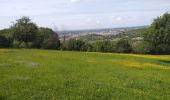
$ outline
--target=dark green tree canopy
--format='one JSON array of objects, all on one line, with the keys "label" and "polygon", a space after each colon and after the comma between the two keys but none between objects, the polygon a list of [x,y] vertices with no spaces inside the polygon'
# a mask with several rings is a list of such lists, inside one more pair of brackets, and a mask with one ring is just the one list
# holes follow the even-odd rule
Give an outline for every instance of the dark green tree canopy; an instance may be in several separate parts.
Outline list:
[{"label": "dark green tree canopy", "polygon": [[0,35],[0,48],[6,48],[10,47],[11,43],[10,39],[9,39],[2,35]]},{"label": "dark green tree canopy", "polygon": [[149,28],[145,37],[146,40],[153,43],[155,45],[162,44],[166,44],[170,45],[170,15],[169,13],[165,13],[164,15],[159,17],[153,20],[155,21],[152,23],[150,28]]},{"label": "dark green tree canopy", "polygon": [[[59,49],[61,44],[60,43],[59,37],[58,37],[57,33],[52,30],[53,29],[47,28],[39,28],[36,24],[31,21],[29,17],[23,17],[19,19],[10,27],[10,28],[2,30],[0,30],[1,39],[0,40],[1,44],[0,44],[3,48],[7,43],[12,47],[19,48],[34,48],[51,49]],[[5,42],[6,40],[6,44],[4,44]]]},{"label": "dark green tree canopy", "polygon": [[40,48],[49,49],[59,49],[61,44],[58,36],[57,33],[52,30],[53,29],[47,28],[39,28],[39,30],[38,34],[37,39],[39,43],[38,43],[40,46]]},{"label": "dark green tree canopy", "polygon": [[124,39],[120,39],[122,40],[119,40],[116,46],[116,51],[119,53],[128,53],[132,52],[132,48],[128,40]]},{"label": "dark green tree canopy", "polygon": [[85,42],[84,42],[80,40],[73,39],[69,39],[65,45],[66,45],[66,49],[70,50],[79,51],[84,51],[86,45]]},{"label": "dark green tree canopy", "polygon": [[12,28],[14,33],[13,36],[14,34],[14,39],[20,41],[27,42],[25,43],[29,42],[33,42],[34,41],[36,37],[36,33],[38,33],[38,28],[36,24],[32,22],[31,21],[29,17],[22,17],[22,18],[16,21],[16,23],[14,23],[12,27],[10,28]]},{"label": "dark green tree canopy", "polygon": [[155,19],[153,23],[152,22],[151,26],[146,32],[144,36],[144,39],[152,44],[154,48],[153,48],[152,52],[153,50],[154,52],[159,54],[162,53],[166,53],[170,52],[170,48],[169,50],[170,46],[170,15],[168,12],[166,13],[162,16],[159,17]]}]

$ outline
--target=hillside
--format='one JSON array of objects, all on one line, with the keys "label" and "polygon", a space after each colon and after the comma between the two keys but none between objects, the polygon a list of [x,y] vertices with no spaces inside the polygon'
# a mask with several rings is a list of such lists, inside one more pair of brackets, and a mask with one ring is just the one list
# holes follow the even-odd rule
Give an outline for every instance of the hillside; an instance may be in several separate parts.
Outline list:
[{"label": "hillside", "polygon": [[136,36],[135,34],[140,34],[141,30],[143,30],[149,27],[147,26],[138,26],[134,27],[126,27],[114,28],[98,29],[85,30],[69,31],[62,31],[58,32],[61,40],[62,39],[65,37],[68,39],[73,38],[81,39],[86,40],[91,40],[92,37],[94,39],[92,40],[105,39],[112,39],[116,37],[121,35],[121,36],[123,35],[124,37],[124,34],[128,33],[128,35],[131,35],[132,34]]},{"label": "hillside", "polygon": [[168,100],[170,97],[170,56],[166,55],[162,56],[146,55],[120,54],[104,53],[92,53],[68,52],[48,50],[11,49],[0,49],[0,100],[20,100],[24,98],[24,100],[46,100],[57,100],[55,99],[64,100],[68,99],[71,100],[100,100],[98,99],[107,100],[115,99],[124,100],[133,100],[131,99],[140,100]]},{"label": "hillside", "polygon": [[106,35],[94,34],[89,34],[82,36],[76,37],[74,38],[78,39],[88,42],[102,41],[107,40],[116,41],[120,39],[125,38],[131,40],[142,40],[143,34],[146,29],[147,28],[143,28],[139,29],[133,29],[122,32],[115,34]]}]

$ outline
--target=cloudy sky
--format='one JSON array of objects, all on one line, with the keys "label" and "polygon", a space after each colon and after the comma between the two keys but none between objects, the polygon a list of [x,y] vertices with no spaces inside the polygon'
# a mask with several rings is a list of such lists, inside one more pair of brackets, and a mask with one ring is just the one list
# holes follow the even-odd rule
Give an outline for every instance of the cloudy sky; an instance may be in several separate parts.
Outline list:
[{"label": "cloudy sky", "polygon": [[44,27],[48,27],[52,28],[56,27],[60,30],[71,30],[90,29],[103,28],[126,27],[135,26],[148,25],[152,22],[154,18],[168,11],[170,11],[170,0],[0,0],[0,29],[9,27],[14,21],[22,16],[28,16],[35,22],[40,26]]}]

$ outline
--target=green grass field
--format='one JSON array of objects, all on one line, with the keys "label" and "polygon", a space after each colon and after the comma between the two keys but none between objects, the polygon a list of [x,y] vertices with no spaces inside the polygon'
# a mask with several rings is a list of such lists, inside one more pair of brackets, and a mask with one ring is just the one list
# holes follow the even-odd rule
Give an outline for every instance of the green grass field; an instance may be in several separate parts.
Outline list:
[{"label": "green grass field", "polygon": [[130,54],[92,53],[69,52],[44,50],[30,50],[4,49],[0,49],[0,100],[111,100],[109,99],[116,100],[170,100],[170,56],[136,55]]}]

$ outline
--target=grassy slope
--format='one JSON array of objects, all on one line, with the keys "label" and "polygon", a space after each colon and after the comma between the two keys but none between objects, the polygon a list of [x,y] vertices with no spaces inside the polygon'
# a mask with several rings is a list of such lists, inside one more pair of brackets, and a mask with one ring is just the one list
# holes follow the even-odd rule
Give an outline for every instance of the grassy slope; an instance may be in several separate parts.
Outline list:
[{"label": "grassy slope", "polygon": [[166,100],[170,99],[170,56],[156,56],[132,55],[114,54],[92,53],[66,52],[56,51],[34,50],[10,50],[0,49],[0,99],[26,100],[35,99],[39,100],[43,98],[42,100],[46,98],[50,100],[63,99],[73,99],[71,100],[80,99],[97,99],[95,100],[104,99],[121,99],[125,100],[126,99],[130,100],[134,99],[143,100],[150,99],[157,100]]}]

